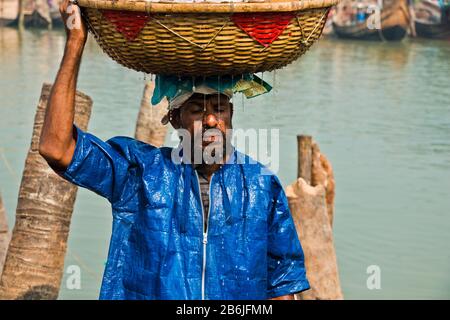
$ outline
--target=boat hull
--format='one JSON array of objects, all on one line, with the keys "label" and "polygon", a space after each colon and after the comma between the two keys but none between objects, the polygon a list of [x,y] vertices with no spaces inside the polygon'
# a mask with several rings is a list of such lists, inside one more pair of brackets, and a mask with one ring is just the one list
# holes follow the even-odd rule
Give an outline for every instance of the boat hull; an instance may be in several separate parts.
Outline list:
[{"label": "boat hull", "polygon": [[335,33],[339,38],[346,39],[364,40],[375,41],[401,41],[405,37],[407,33],[407,29],[402,26],[393,26],[384,28],[377,30],[370,30],[365,26],[359,30],[350,29],[349,27],[344,27],[333,24],[333,29]]},{"label": "boat hull", "polygon": [[338,37],[346,39],[382,41],[401,41],[407,34],[410,27],[410,23],[411,21],[409,11],[405,0],[392,2],[390,6],[386,6],[381,10],[380,17],[380,29],[369,29],[366,21],[352,25],[340,25],[337,23],[333,22],[333,29]]},{"label": "boat hull", "polygon": [[424,23],[419,21],[415,21],[415,25],[416,33],[417,37],[425,38],[438,39],[443,39],[450,40],[450,24],[436,24]]},{"label": "boat hull", "polygon": [[14,25],[15,21],[15,19],[8,19],[0,18],[0,27],[10,26]]}]

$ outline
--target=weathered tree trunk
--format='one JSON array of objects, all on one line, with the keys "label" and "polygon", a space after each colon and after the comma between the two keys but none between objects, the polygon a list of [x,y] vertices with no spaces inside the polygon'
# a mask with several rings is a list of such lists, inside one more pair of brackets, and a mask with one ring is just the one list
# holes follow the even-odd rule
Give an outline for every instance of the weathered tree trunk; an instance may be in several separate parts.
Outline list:
[{"label": "weathered tree trunk", "polygon": [[333,170],[331,164],[328,160],[325,155],[321,153],[317,143],[313,142],[311,146],[312,154],[311,186],[323,185],[325,187],[326,195],[326,203],[328,216],[331,227],[333,226],[334,205],[335,189],[335,183]]},{"label": "weathered tree trunk", "polygon": [[[334,180],[331,166],[326,158],[321,154],[317,145],[307,136],[299,136],[298,140],[299,158],[299,175],[298,180],[286,188],[286,193],[299,237],[304,251],[307,276],[312,288],[297,295],[297,299],[342,299],[343,297],[340,285],[337,263],[333,240],[332,227],[334,199]],[[311,182],[306,182],[303,173]]]},{"label": "weathered tree trunk", "polygon": [[167,112],[168,104],[166,99],[162,100],[158,105],[151,105],[150,101],[152,96],[155,84],[152,80],[145,85],[143,96],[140,109],[137,120],[135,134],[135,138],[139,140],[158,147],[163,146],[167,132],[167,127],[160,122],[163,117]]},{"label": "weathered tree trunk", "polygon": [[10,233],[8,227],[6,215],[6,211],[3,204],[1,196],[0,197],[0,276],[1,276],[5,259],[8,246],[10,239]]},{"label": "weathered tree trunk", "polygon": [[[38,152],[38,145],[51,85],[44,83],[36,114],[31,144],[26,161],[19,193],[15,224],[0,283],[0,299],[56,299],[58,295],[63,269],[71,217],[75,201],[77,188],[54,173]],[[75,122],[81,129],[86,130],[91,111],[92,101],[89,97],[77,91],[76,100]]]}]

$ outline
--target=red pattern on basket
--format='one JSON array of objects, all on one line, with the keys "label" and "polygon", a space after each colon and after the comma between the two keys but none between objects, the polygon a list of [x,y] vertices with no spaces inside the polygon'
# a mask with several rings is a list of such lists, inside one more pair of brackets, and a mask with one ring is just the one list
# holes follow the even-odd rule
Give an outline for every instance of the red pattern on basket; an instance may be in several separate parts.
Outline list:
[{"label": "red pattern on basket", "polygon": [[149,14],[142,12],[123,11],[111,10],[101,10],[104,17],[111,23],[115,26],[116,30],[122,34],[129,41],[135,40],[147,22],[150,18]]},{"label": "red pattern on basket", "polygon": [[232,20],[237,26],[262,45],[267,47],[281,35],[295,15],[295,13],[287,12],[280,12],[278,13],[236,13],[232,15]]}]

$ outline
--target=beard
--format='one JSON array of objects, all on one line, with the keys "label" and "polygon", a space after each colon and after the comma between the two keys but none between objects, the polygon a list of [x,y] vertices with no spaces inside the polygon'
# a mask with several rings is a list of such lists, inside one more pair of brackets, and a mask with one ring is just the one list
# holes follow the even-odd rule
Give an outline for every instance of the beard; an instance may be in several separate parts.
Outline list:
[{"label": "beard", "polygon": [[202,129],[200,134],[193,136],[191,142],[191,151],[193,155],[194,163],[195,165],[205,164],[209,165],[214,164],[223,164],[227,155],[231,149],[229,134],[230,134],[231,130],[225,130],[228,132],[224,132],[216,128],[211,128],[209,129]]}]

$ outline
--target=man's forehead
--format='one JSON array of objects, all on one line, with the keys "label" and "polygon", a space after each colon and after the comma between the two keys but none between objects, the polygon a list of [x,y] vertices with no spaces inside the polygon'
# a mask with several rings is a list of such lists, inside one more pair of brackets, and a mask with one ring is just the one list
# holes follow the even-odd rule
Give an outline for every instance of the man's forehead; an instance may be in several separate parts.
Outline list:
[{"label": "man's forehead", "polygon": [[231,100],[230,99],[227,95],[219,93],[209,94],[204,95],[206,94],[195,93],[185,102],[198,102],[202,103],[206,100],[212,102],[228,102]]}]

